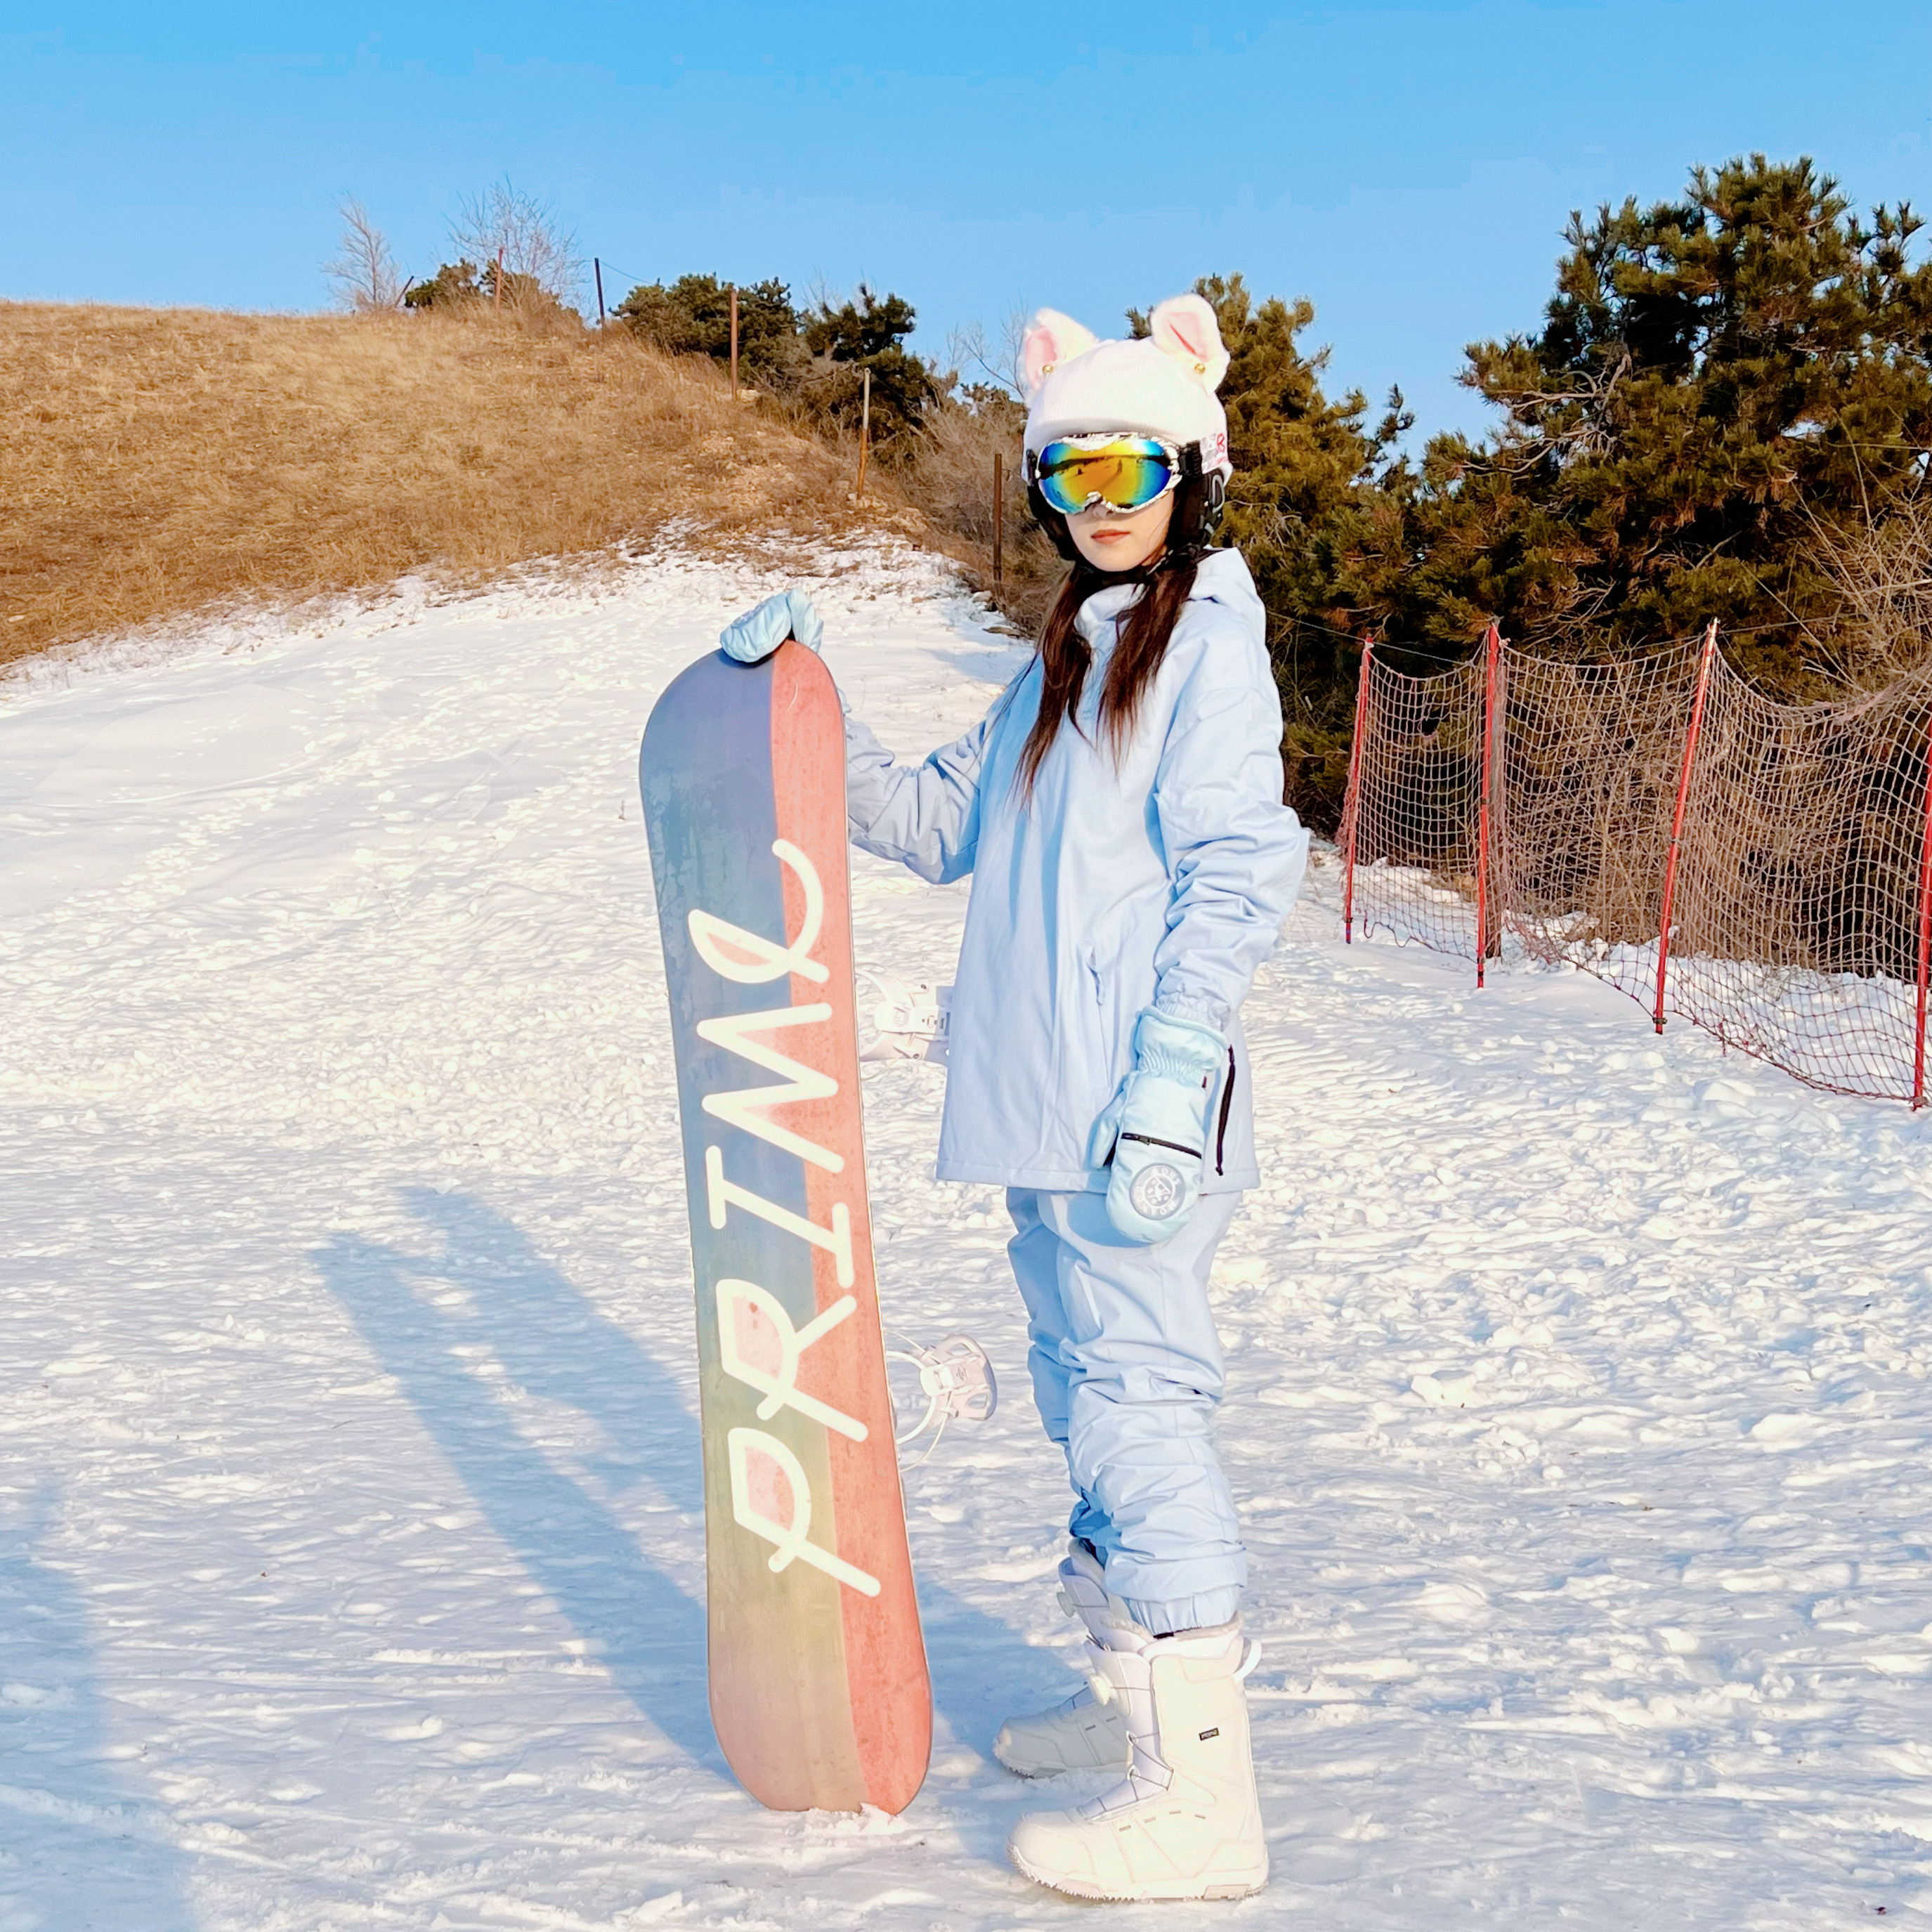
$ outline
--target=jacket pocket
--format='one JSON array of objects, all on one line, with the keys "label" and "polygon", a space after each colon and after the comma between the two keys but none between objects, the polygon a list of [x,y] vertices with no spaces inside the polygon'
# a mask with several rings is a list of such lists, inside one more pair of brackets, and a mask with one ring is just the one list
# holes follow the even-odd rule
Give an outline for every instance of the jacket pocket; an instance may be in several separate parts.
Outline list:
[{"label": "jacket pocket", "polygon": [[1232,1110],[1236,1076],[1236,1060],[1233,1047],[1229,1046],[1227,1070],[1224,1078],[1220,1106],[1216,1144],[1215,1171],[1218,1177],[1224,1172],[1225,1143]]}]

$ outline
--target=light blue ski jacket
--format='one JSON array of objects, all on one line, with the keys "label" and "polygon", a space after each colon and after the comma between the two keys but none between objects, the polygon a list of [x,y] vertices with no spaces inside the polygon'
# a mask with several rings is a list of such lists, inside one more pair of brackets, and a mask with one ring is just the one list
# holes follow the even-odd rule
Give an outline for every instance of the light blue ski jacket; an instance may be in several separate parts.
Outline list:
[{"label": "light blue ski jacket", "polygon": [[1090,597],[1076,620],[1094,653],[1074,731],[1060,729],[1024,807],[1015,781],[1022,748],[1038,709],[1041,674],[1036,659],[967,735],[916,765],[901,766],[858,720],[848,717],[848,806],[853,841],[935,883],[973,877],[952,1009],[948,1082],[937,1169],[939,1178],[1065,1192],[1106,1190],[1107,1147],[1094,1145],[1096,1124],[1130,1070],[1135,1017],[1150,1004],[1229,1034],[1232,1064],[1216,1107],[1203,1192],[1228,1192],[1256,1184],[1247,1056],[1238,1013],[1257,967],[1273,949],[1306,866],[1307,835],[1282,800],[1282,711],[1264,646],[1264,612],[1244,559],[1227,549],[1206,557],[1118,763],[1097,730],[1098,698],[1121,619],[1137,592],[1116,586]]}]

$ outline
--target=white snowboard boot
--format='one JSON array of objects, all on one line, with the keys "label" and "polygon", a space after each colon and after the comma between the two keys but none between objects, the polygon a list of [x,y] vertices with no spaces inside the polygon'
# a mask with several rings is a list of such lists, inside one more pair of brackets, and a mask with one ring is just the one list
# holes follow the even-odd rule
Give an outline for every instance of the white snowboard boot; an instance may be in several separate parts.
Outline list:
[{"label": "white snowboard boot", "polygon": [[1096,1689],[1125,1716],[1131,1752],[1126,1778],[1106,1795],[1076,1810],[1027,1814],[1014,1826],[1008,1850],[1018,1870],[1039,1882],[1076,1897],[1118,1900],[1235,1898],[1261,1890],[1268,1876],[1268,1858],[1256,1787],[1243,1680],[1259,1653],[1241,1637],[1238,1620],[1226,1626],[1156,1638],[1136,1628],[1108,1629],[1106,1642],[1090,1644]]},{"label": "white snowboard boot", "polygon": [[[1122,1707],[1116,1702],[1101,1702],[1090,1688],[1085,1687],[1046,1712],[1008,1719],[994,1741],[994,1754],[1003,1764],[1020,1776],[1031,1778],[1056,1775],[1070,1770],[1125,1769],[1129,1757],[1126,1723]],[[1083,1618],[1095,1643],[1105,1642],[1102,1632],[1114,1627],[1132,1629],[1132,1619],[1125,1607],[1106,1591],[1102,1568],[1087,1544],[1075,1538],[1060,1567],[1061,1607],[1067,1614]]]}]

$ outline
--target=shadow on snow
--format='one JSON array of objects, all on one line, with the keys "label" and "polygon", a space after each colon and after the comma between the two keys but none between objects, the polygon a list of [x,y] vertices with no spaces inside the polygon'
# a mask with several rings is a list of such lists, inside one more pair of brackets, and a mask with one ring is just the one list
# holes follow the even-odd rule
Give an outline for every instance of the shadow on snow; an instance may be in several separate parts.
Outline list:
[{"label": "shadow on snow", "polygon": [[[313,1254],[316,1264],[501,1538],[579,1633],[597,1645],[603,1666],[639,1712],[687,1757],[725,1778],[730,1774],[711,1730],[706,1696],[705,1609],[651,1558],[613,1509],[520,1435],[496,1390],[508,1385],[578,1410],[598,1424],[608,1447],[592,1473],[621,1490],[646,1471],[668,1503],[693,1518],[703,1511],[702,1452],[699,1428],[680,1382],[542,1254],[516,1226],[472,1196],[406,1189],[404,1204],[442,1244],[428,1258],[353,1235],[338,1235]],[[1005,1710],[1000,1689],[1036,1676],[1050,1696],[1064,1694],[1046,1659],[1019,1645],[1007,1627],[929,1582],[920,1583],[936,1703],[953,1738],[983,1751]],[[454,1349],[486,1342],[506,1372],[494,1386],[471,1372]],[[444,1282],[461,1288],[469,1305],[459,1313],[434,1308],[421,1291]]]},{"label": "shadow on snow", "polygon": [[190,1858],[173,1843],[176,1826],[165,1809],[142,1800],[104,1760],[115,1740],[95,1677],[87,1601],[68,1569],[48,1560],[44,1550],[58,1539],[59,1507],[55,1486],[43,1483],[16,1518],[0,1521],[0,1927],[140,1927],[142,1932],[192,1932],[197,1922],[188,1898]]}]

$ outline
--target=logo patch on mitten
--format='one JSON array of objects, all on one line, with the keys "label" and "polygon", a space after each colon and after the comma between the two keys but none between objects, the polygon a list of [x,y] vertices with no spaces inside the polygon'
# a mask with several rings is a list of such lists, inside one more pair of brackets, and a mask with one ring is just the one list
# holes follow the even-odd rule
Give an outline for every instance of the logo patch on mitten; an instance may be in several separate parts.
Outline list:
[{"label": "logo patch on mitten", "polygon": [[1184,1180],[1178,1168],[1162,1162],[1144,1168],[1133,1178],[1128,1191],[1129,1202],[1136,1213],[1153,1222],[1166,1219],[1180,1208],[1186,1195]]}]

